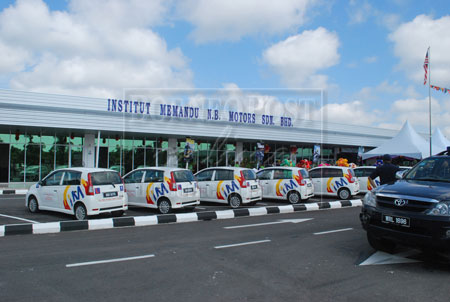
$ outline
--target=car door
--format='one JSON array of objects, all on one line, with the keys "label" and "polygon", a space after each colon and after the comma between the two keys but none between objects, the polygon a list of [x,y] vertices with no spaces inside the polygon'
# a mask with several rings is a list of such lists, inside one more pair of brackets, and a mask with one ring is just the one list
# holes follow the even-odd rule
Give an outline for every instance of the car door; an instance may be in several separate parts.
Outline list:
[{"label": "car door", "polygon": [[273,191],[271,180],[273,172],[273,169],[267,169],[260,171],[257,173],[257,177],[260,181],[260,183],[262,190],[263,198],[273,198],[272,194],[273,194],[274,189]]},{"label": "car door", "polygon": [[214,179],[211,183],[211,199],[215,199],[215,201],[224,203],[228,202],[228,195],[239,190],[237,185],[233,186],[232,182],[234,181],[234,171],[231,169],[216,169],[214,175]]},{"label": "car door", "polygon": [[285,192],[284,188],[285,182],[284,180],[288,179],[292,179],[292,171],[287,169],[274,169],[273,174],[273,179],[269,182],[271,182],[272,191],[273,193],[272,197],[275,198],[280,199],[284,199],[286,196],[287,192]]},{"label": "car door", "polygon": [[40,198],[39,202],[42,207],[51,208],[58,208],[58,189],[60,189],[62,178],[64,174],[64,171],[55,171],[42,181],[39,192]]},{"label": "car door", "polygon": [[211,169],[207,169],[207,170],[200,171],[200,172],[196,174],[196,179],[198,183],[200,191],[200,199],[203,200],[208,201],[210,200],[209,196],[211,195],[211,183],[214,172],[215,171]]},{"label": "car door", "polygon": [[72,211],[75,203],[80,200],[83,200],[85,196],[85,192],[81,185],[81,178],[82,172],[76,171],[71,171],[67,170],[64,174],[61,187],[60,185],[57,192],[58,196],[58,207],[63,210],[67,210]]},{"label": "car door", "polygon": [[124,178],[125,185],[128,196],[128,200],[129,204],[134,204],[145,203],[145,200],[141,200],[140,196],[141,194],[142,188],[142,179],[145,172],[144,170],[136,170],[126,175]]},{"label": "car door", "polygon": [[165,187],[164,180],[164,171],[160,170],[148,169],[145,172],[143,183],[142,183],[140,192],[138,192],[138,197],[141,203],[146,205],[150,207],[157,207],[158,198],[164,194],[168,194],[168,187]]},{"label": "car door", "polygon": [[323,181],[322,180],[323,173],[322,168],[318,168],[320,169],[314,169],[309,171],[309,174],[312,180],[314,188],[314,193],[317,194],[323,194],[323,190],[322,185]]}]

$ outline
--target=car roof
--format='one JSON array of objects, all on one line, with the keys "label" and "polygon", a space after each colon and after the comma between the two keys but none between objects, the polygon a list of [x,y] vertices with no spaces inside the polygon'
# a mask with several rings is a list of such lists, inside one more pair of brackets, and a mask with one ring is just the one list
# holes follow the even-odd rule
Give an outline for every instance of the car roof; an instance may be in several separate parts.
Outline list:
[{"label": "car roof", "polygon": [[96,168],[78,167],[70,167],[66,168],[62,168],[53,170],[52,172],[55,171],[66,171],[70,170],[71,171],[88,172],[100,172],[105,171],[114,172],[118,172],[116,171],[111,169],[103,168]]},{"label": "car roof", "polygon": [[335,166],[319,166],[321,167],[316,167],[311,169],[311,170],[316,169],[329,168],[348,169],[352,169],[351,167]]},{"label": "car roof", "polygon": [[127,173],[129,173],[134,171],[143,170],[151,170],[168,171],[175,171],[182,170],[191,171],[189,170],[184,168],[172,167],[167,167],[154,166],[150,167],[145,167],[137,168]]}]

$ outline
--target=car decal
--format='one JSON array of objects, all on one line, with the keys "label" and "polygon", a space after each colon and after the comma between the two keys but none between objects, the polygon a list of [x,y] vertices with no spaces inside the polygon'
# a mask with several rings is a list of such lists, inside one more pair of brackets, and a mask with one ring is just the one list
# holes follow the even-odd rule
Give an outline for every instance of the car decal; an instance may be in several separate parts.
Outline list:
[{"label": "car decal", "polygon": [[232,180],[231,182],[227,183],[224,184],[224,181],[219,181],[219,182],[216,189],[216,196],[218,199],[225,200],[228,196],[231,193],[239,191],[240,189],[236,182]]},{"label": "car decal", "polygon": [[[151,188],[155,183],[150,183],[147,185],[146,194],[146,200],[148,204],[155,204],[159,197],[164,196],[169,193],[169,191],[166,186],[164,182],[161,182],[159,188],[156,184],[153,191]],[[166,180],[168,179],[167,177]]]},{"label": "car decal", "polygon": [[335,177],[337,178],[332,177],[328,179],[327,184],[327,191],[328,193],[332,193],[337,192],[340,187],[343,187],[348,185],[347,180],[347,178],[341,177]]},{"label": "car decal", "polygon": [[148,204],[155,204],[153,200],[151,198],[150,192],[153,196],[153,191],[150,191],[151,188],[154,183],[150,183],[147,185],[146,192],[146,200]]},{"label": "car decal", "polygon": [[[370,191],[374,188],[372,187],[370,182],[368,178],[367,183],[367,190]],[[374,180],[376,185],[379,186],[380,186],[380,181],[377,179]]]},{"label": "car decal", "polygon": [[301,181],[303,180],[303,176],[301,174],[301,170],[298,170],[298,175],[295,175],[294,173],[293,177],[297,182],[300,185],[302,185]]},{"label": "car decal", "polygon": [[221,192],[221,186],[223,182],[224,181],[219,181],[217,185],[216,191],[216,195],[217,199],[223,200],[225,199]]},{"label": "car decal", "polygon": [[283,193],[282,195],[281,190],[283,190],[283,187],[280,188],[281,182],[284,180],[282,179],[281,179],[277,181],[276,186],[276,195],[279,196],[283,196]]},{"label": "car decal", "polygon": [[[85,193],[84,194],[81,186],[75,186],[67,185],[65,189],[63,195],[63,203],[65,210],[69,210],[73,208],[74,202],[79,201],[84,199]],[[72,190],[70,192],[69,190],[72,186]]]},{"label": "car decal", "polygon": [[238,181],[241,188],[244,187],[244,178],[242,177],[236,176],[238,175],[234,175],[235,179]]},{"label": "car decal", "polygon": [[[277,197],[278,196],[284,196],[290,191],[298,187],[297,183],[292,179],[288,180],[285,179],[281,179],[277,181],[275,189]],[[286,181],[284,184],[283,181]]]}]

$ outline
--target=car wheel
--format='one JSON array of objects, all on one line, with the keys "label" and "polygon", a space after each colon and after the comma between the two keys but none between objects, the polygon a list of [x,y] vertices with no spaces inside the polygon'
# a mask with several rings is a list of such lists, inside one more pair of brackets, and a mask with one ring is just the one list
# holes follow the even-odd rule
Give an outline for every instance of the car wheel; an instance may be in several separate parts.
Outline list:
[{"label": "car wheel", "polygon": [[388,240],[374,237],[373,235],[368,232],[367,233],[367,239],[370,245],[373,249],[389,253],[393,253],[394,250],[396,246],[396,244]]},{"label": "car wheel", "polygon": [[28,203],[28,208],[31,213],[37,213],[39,210],[38,202],[36,198],[34,196],[32,197],[31,197]]},{"label": "car wheel", "polygon": [[111,212],[111,215],[114,217],[121,217],[124,213],[124,211],[122,210],[118,210],[120,211],[115,211]]},{"label": "car wheel", "polygon": [[158,209],[161,214],[167,214],[171,212],[171,205],[170,201],[166,199],[163,199],[158,202]]},{"label": "car wheel", "polygon": [[343,188],[338,191],[338,198],[342,200],[346,200],[350,199],[351,195],[349,190],[345,188]]},{"label": "car wheel", "polygon": [[75,218],[78,220],[83,220],[87,219],[87,213],[86,209],[84,205],[80,204],[81,205],[77,205],[75,209]]},{"label": "car wheel", "polygon": [[287,198],[288,202],[292,204],[296,204],[300,202],[301,201],[301,197],[299,193],[297,192],[292,192],[288,194]]},{"label": "car wheel", "polygon": [[233,194],[233,195],[229,197],[229,204],[231,208],[235,209],[240,207],[241,205],[241,199],[239,195],[235,194]]}]

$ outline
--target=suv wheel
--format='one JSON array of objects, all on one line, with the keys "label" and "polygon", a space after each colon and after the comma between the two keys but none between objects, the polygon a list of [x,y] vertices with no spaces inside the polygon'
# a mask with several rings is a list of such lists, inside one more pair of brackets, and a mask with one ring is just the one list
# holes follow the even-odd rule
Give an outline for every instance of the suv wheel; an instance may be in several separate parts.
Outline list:
[{"label": "suv wheel", "polygon": [[239,195],[235,194],[233,194],[233,195],[229,197],[229,204],[231,208],[235,209],[240,207],[241,205],[241,199]]},{"label": "suv wheel", "polygon": [[294,192],[289,193],[287,197],[288,201],[292,204],[296,204],[300,202],[301,201],[301,197],[299,193],[294,191]]},{"label": "suv wheel", "polygon": [[389,253],[393,253],[394,249],[395,249],[396,245],[395,243],[385,239],[379,238],[374,237],[370,232],[367,232],[367,237],[368,241],[372,248],[376,249],[377,250]]},{"label": "suv wheel", "polygon": [[338,191],[338,195],[339,199],[343,200],[347,200],[350,199],[351,195],[349,190],[345,188],[343,188]]}]

